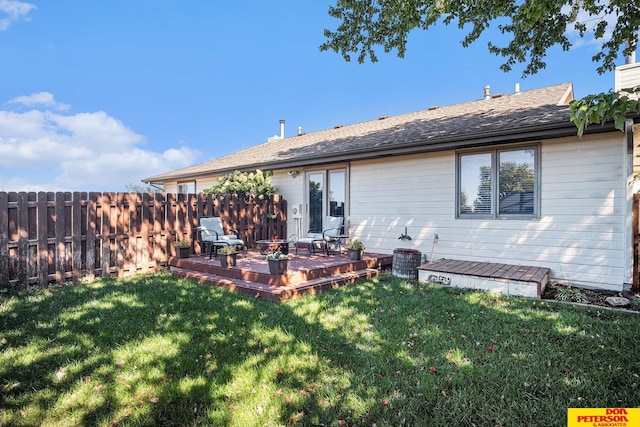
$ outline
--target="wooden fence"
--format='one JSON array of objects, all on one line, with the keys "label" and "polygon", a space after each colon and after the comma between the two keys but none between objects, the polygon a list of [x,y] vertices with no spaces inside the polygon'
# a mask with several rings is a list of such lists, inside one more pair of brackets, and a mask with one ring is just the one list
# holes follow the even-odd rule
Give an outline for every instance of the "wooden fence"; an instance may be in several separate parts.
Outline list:
[{"label": "wooden fence", "polygon": [[35,284],[44,288],[51,282],[76,281],[83,277],[92,279],[96,276],[119,276],[160,269],[176,251],[170,241],[188,239],[192,240],[192,251],[199,254],[203,250],[198,241],[198,218],[205,216],[220,216],[225,227],[239,229],[241,238],[252,248],[256,240],[286,238],[286,201],[277,195],[263,201],[251,196],[220,196],[200,194],[183,194],[54,192],[0,192],[0,288],[21,288]]}]

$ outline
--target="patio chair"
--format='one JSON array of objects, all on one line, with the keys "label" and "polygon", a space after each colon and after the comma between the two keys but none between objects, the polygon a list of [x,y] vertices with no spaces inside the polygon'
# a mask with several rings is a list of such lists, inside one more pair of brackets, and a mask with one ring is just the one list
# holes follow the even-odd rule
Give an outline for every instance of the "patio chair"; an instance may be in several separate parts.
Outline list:
[{"label": "patio chair", "polygon": [[238,234],[238,230],[230,229],[233,234],[225,234],[220,217],[201,217],[198,229],[200,232],[200,241],[204,248],[206,248],[206,243],[210,244],[209,249],[210,260],[214,255],[217,256],[218,247],[227,246],[235,246],[244,251],[246,257],[246,246],[244,241],[239,238]]},{"label": "patio chair", "polygon": [[343,217],[326,216],[324,226],[321,233],[309,231],[306,237],[298,239],[295,245],[297,255],[298,248],[302,246],[306,247],[311,255],[315,254],[316,245],[326,254],[328,255],[328,244],[342,238]]}]

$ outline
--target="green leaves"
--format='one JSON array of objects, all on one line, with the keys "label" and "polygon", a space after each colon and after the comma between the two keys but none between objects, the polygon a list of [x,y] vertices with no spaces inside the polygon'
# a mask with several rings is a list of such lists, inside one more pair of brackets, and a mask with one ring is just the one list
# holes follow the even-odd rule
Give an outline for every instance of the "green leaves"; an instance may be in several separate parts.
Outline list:
[{"label": "green leaves", "polygon": [[622,89],[619,93],[615,92],[601,93],[593,95],[588,95],[581,99],[570,102],[570,108],[572,112],[571,121],[578,127],[578,136],[582,136],[586,127],[591,124],[599,124],[603,125],[607,122],[613,120],[615,128],[619,130],[624,131],[625,122],[631,115],[640,114],[640,103],[635,95],[640,95],[640,85],[634,88]]},{"label": "green leaves", "polygon": [[611,0],[604,2],[597,0],[530,0],[526,1],[510,0],[473,1],[469,0],[337,0],[336,5],[329,7],[329,15],[341,21],[336,30],[324,29],[325,41],[320,47],[321,51],[331,50],[342,55],[346,61],[350,61],[352,52],[357,54],[358,63],[363,63],[367,58],[372,62],[377,62],[376,47],[382,47],[385,53],[397,50],[397,57],[404,58],[408,34],[415,29],[427,30],[439,20],[447,25],[455,21],[460,29],[471,29],[461,42],[465,48],[478,39],[493,21],[506,19],[508,23],[497,26],[502,33],[510,37],[506,45],[500,46],[491,42],[487,43],[489,52],[504,57],[505,61],[499,68],[508,73],[516,63],[527,63],[522,77],[534,74],[547,66],[544,59],[549,48],[558,45],[565,51],[570,49],[572,45],[566,34],[575,28],[581,38],[591,34],[596,41],[604,41],[601,51],[592,57],[592,61],[601,63],[597,70],[600,74],[614,69],[616,60],[621,49],[626,56],[636,50],[638,38],[635,30],[640,27],[640,10],[635,2],[627,0]]},{"label": "green leaves", "polygon": [[224,194],[255,195],[261,200],[276,193],[277,189],[271,185],[271,180],[272,172],[269,171],[265,172],[256,169],[255,173],[249,173],[236,171],[218,179],[218,183],[214,186],[208,189],[204,190],[204,193],[220,195]]}]

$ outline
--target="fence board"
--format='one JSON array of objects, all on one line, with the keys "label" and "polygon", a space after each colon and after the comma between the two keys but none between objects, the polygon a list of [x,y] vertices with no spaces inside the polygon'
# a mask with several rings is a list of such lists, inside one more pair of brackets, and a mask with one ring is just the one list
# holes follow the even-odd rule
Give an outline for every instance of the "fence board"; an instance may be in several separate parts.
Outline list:
[{"label": "fence board", "polygon": [[44,192],[39,192],[37,198],[37,248],[38,278],[37,283],[40,288],[46,287],[48,283],[49,262],[48,239],[48,213],[47,194]]},{"label": "fence board", "polygon": [[128,216],[124,214],[129,211],[124,209],[126,204],[128,207],[128,197],[123,193],[117,193],[114,211],[115,219],[115,248],[116,252],[115,261],[115,270],[118,277],[122,276],[124,272],[125,257],[126,253],[125,245],[125,241],[128,235],[128,225],[127,227]]},{"label": "fence board", "polygon": [[74,192],[71,206],[72,218],[72,237],[71,241],[72,259],[72,279],[75,283],[80,279],[82,266],[82,229],[81,225],[82,217],[81,194],[80,192]]},{"label": "fence board", "polygon": [[10,263],[8,242],[9,244],[9,231],[8,196],[7,192],[0,192],[0,287],[5,288],[9,286],[9,269]]},{"label": "fence board", "polygon": [[96,256],[97,255],[96,244],[97,216],[97,212],[98,194],[93,192],[89,194],[87,205],[87,231],[85,243],[85,257],[86,275],[89,280],[93,280],[95,276]]},{"label": "fence board", "polygon": [[181,194],[54,192],[27,193],[23,192],[0,192],[0,288],[23,287],[34,284],[44,288],[51,282],[77,281],[83,277],[93,279],[96,275],[109,276],[121,276],[142,271],[157,270],[165,265],[174,248],[169,242],[176,239],[192,239],[192,252],[202,253],[197,227],[201,216],[220,216],[225,229],[235,228],[249,247],[253,247],[256,240],[277,237],[286,238],[286,201],[276,195],[266,201],[247,196],[185,195]]},{"label": "fence board", "polygon": [[64,224],[65,220],[64,215],[65,214],[64,207],[64,193],[60,192],[56,192],[55,217],[54,216],[55,223],[55,274],[56,282],[60,283],[64,282],[65,264],[65,253],[64,230]]},{"label": "fence board", "polygon": [[18,282],[26,287],[28,274],[28,255],[29,251],[28,230],[28,193],[21,193],[23,192],[17,194],[17,209],[16,214],[17,220],[18,248],[17,246],[18,258],[17,266],[18,270]]}]

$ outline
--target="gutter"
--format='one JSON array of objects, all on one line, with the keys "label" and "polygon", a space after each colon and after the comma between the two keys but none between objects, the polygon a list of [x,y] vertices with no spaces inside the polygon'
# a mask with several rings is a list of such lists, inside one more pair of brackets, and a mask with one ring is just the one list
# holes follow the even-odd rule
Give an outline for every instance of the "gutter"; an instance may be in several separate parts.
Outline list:
[{"label": "gutter", "polygon": [[[241,167],[218,169],[172,176],[166,178],[162,181],[143,181],[150,184],[155,182],[162,183],[168,180],[177,180],[209,176],[213,174],[224,175],[235,171],[250,172],[259,169],[268,170],[310,166],[387,157],[443,151],[491,145],[501,145],[543,139],[552,139],[566,137],[577,136],[577,129],[571,122],[563,121],[548,124],[517,128],[518,132],[513,134],[513,128],[507,130],[478,133],[471,136],[469,134],[428,140],[422,140],[397,146],[392,145],[372,151],[368,148],[325,154],[290,159],[279,161],[246,164]],[[600,126],[592,126],[585,129],[584,136],[616,131],[613,122],[608,122]]]}]

